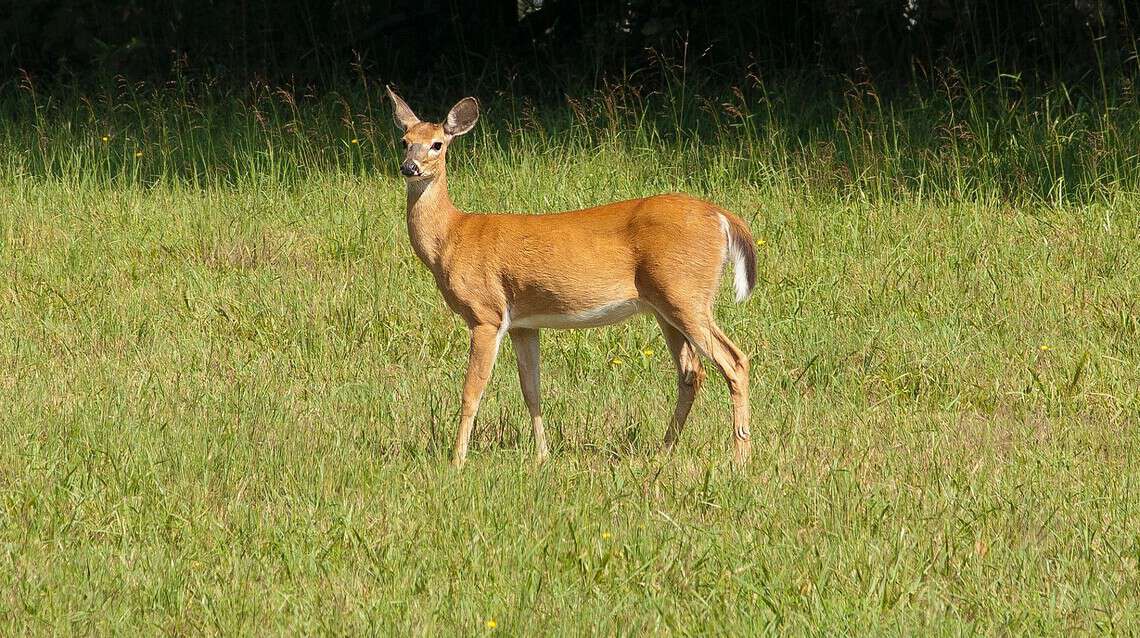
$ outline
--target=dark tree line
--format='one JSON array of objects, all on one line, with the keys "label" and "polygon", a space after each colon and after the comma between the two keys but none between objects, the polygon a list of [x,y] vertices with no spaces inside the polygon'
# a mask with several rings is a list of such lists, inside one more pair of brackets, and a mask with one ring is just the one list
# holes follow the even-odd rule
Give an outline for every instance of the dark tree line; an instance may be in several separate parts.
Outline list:
[{"label": "dark tree line", "polygon": [[79,82],[122,75],[131,78],[169,78],[175,71],[235,81],[254,79],[331,84],[357,73],[408,83],[441,83],[461,77],[467,82],[517,80],[537,91],[628,73],[666,59],[711,77],[755,67],[761,70],[820,69],[844,73],[855,71],[906,79],[916,68],[950,64],[965,68],[990,67],[1001,72],[1028,72],[1074,80],[1103,73],[1134,72],[1137,67],[1136,26],[1140,13],[1134,0],[705,0],[412,0],[0,0],[1,86],[11,86],[23,71],[39,81]]}]

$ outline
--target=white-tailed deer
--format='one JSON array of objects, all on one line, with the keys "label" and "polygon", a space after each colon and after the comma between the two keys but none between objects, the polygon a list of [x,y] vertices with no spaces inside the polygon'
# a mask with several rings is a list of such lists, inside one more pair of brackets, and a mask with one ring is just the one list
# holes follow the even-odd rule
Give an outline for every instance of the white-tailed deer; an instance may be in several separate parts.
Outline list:
[{"label": "white-tailed deer", "polygon": [[755,286],[755,245],[748,227],[739,217],[708,202],[681,194],[661,195],[557,214],[468,214],[457,209],[449,198],[445,162],[449,142],[472,129],[480,113],[476,99],[467,96],[452,108],[441,125],[421,121],[401,98],[388,89],[406,152],[400,168],[407,185],[407,224],[413,250],[431,271],[446,302],[470,327],[470,347],[453,461],[458,467],[464,463],[477,410],[503,337],[509,334],[515,349],[522,392],[531,416],[536,454],[540,460],[549,454],[540,410],[539,328],[584,328],[616,323],[641,312],[655,315],[678,371],[678,401],[663,444],[671,450],[682,430],[704,376],[698,354],[711,358],[726,380],[732,397],[734,459],[743,464],[750,452],[749,364],[745,354],[723,334],[714,321],[713,304],[725,262],[733,261],[736,301],[742,301]]}]

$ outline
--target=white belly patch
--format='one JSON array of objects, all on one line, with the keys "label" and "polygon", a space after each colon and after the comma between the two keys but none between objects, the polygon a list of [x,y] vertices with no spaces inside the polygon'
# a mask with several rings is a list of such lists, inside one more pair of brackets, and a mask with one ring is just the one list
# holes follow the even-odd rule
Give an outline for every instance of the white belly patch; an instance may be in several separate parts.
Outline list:
[{"label": "white belly patch", "polygon": [[602,305],[604,306],[588,309],[573,313],[559,314],[537,314],[524,317],[512,318],[512,326],[528,328],[551,328],[564,329],[597,327],[616,323],[624,320],[635,314],[645,312],[650,309],[635,299]]}]

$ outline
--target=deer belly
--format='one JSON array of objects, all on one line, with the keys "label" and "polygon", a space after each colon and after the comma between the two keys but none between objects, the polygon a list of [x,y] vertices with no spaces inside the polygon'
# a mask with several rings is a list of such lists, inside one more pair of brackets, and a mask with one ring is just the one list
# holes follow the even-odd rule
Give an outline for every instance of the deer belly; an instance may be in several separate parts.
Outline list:
[{"label": "deer belly", "polygon": [[534,314],[524,317],[512,318],[510,325],[525,328],[549,328],[564,329],[597,327],[616,323],[624,320],[635,314],[645,312],[650,309],[637,300],[627,300],[573,312],[566,312],[555,314]]}]

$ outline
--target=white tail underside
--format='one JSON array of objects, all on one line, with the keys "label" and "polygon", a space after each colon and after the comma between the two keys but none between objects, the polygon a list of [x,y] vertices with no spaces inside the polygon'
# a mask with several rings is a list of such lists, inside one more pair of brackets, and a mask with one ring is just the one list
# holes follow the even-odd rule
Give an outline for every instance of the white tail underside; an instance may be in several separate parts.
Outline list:
[{"label": "white tail underside", "polygon": [[719,215],[720,226],[725,239],[726,253],[725,258],[726,262],[731,260],[733,264],[734,278],[735,301],[739,303],[747,297],[749,292],[744,254],[732,237],[728,221],[723,215]]}]

